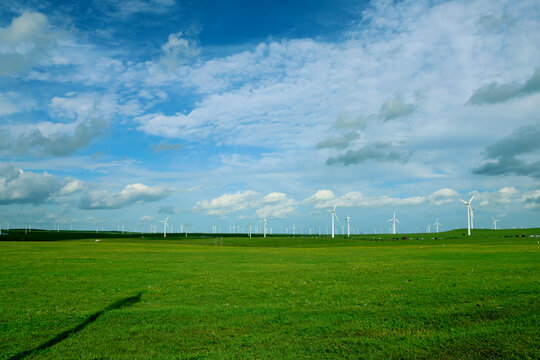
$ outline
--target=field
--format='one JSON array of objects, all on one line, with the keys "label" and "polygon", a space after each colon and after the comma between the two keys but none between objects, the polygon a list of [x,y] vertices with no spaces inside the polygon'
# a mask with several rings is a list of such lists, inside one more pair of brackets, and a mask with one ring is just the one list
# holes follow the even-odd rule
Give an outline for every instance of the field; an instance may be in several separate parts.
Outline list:
[{"label": "field", "polygon": [[0,359],[106,358],[111,359],[197,359],[201,358],[236,359],[250,358],[269,359],[340,358],[363,359],[435,359],[540,358],[540,239],[529,236],[540,233],[540,229],[520,230],[476,230],[472,237],[462,236],[463,230],[434,234],[408,234],[414,239],[398,240],[389,235],[358,236],[350,238],[283,237],[253,238],[182,236],[143,238],[135,234],[128,237],[116,233],[24,232],[12,231],[11,240],[23,239],[36,241],[0,241]]}]

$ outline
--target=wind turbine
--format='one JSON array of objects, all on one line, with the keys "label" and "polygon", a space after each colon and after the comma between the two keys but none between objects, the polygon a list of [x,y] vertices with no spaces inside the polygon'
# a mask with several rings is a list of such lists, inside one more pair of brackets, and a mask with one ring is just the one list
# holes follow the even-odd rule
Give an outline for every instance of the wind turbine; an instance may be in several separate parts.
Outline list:
[{"label": "wind turbine", "polygon": [[252,236],[252,225],[253,225],[250,221],[248,224],[249,233],[248,234],[249,238],[253,237]]},{"label": "wind turbine", "polygon": [[437,226],[436,227],[436,231],[438,234],[439,230],[439,226],[442,225],[438,222],[438,218],[437,218],[435,223],[433,225]]},{"label": "wind turbine", "polygon": [[164,228],[164,239],[166,236],[166,229],[168,225],[167,220],[168,222],[169,216],[166,216],[168,217],[164,220],[159,221],[162,222],[164,225],[163,224]]},{"label": "wind turbine", "polygon": [[471,204],[476,194],[476,191],[472,196],[468,202],[464,200],[460,199],[459,200],[467,206],[468,224],[468,234],[470,237],[471,233],[471,217],[472,213]]},{"label": "wind turbine", "polygon": [[264,235],[262,236],[266,238],[267,232],[267,219],[266,217],[262,220],[264,223],[264,229],[263,233]]},{"label": "wind turbine", "polygon": [[497,222],[501,220],[497,219],[496,219],[492,216],[493,221],[492,225],[493,224],[495,230],[497,230]]},{"label": "wind turbine", "polygon": [[333,209],[331,210],[327,210],[331,213],[332,223],[332,238],[336,237],[335,236],[335,228],[334,219],[335,217],[338,221],[339,224],[339,220],[336,214],[335,210],[337,206],[337,204],[335,204]]},{"label": "wind turbine", "polygon": [[345,218],[347,222],[347,236],[350,237],[350,216],[348,216]]},{"label": "wind turbine", "polygon": [[392,233],[395,234],[396,234],[396,222],[400,223],[399,220],[396,219],[396,213],[394,212],[393,218],[392,218],[388,220],[387,221],[387,222],[391,222],[392,220]]}]

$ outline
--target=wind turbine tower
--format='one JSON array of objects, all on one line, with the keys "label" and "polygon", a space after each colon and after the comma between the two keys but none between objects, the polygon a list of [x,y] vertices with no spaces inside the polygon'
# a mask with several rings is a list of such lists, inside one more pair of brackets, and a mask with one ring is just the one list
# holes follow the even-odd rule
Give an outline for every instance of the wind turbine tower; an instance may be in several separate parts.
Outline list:
[{"label": "wind turbine tower", "polygon": [[350,216],[348,216],[346,217],[347,225],[347,236],[350,237]]},{"label": "wind turbine tower", "polygon": [[442,225],[438,222],[438,218],[437,218],[435,223],[433,225],[437,226],[436,227],[436,231],[438,234],[439,230],[439,226]]},{"label": "wind turbine tower", "polygon": [[393,218],[392,218],[386,221],[388,222],[392,222],[392,233],[395,234],[396,234],[396,222],[399,223],[400,223],[399,220],[396,219],[396,213],[394,212]]},{"label": "wind turbine tower", "polygon": [[471,233],[471,217],[472,213],[471,204],[476,194],[476,191],[472,196],[468,202],[464,200],[460,199],[459,200],[466,205],[467,209],[468,221],[468,234],[470,237]]},{"label": "wind turbine tower", "polygon": [[334,219],[335,217],[338,221],[339,223],[339,219],[338,219],[335,211],[337,204],[335,204],[333,209],[332,210],[328,210],[331,214],[332,222],[331,220],[332,225],[332,229],[331,236],[333,239],[335,236],[335,226]]},{"label": "wind turbine tower", "polygon": [[492,216],[493,221],[492,225],[493,224],[495,230],[497,230],[497,222],[501,220],[497,219],[496,219]]},{"label": "wind turbine tower", "polygon": [[164,225],[163,224],[164,228],[164,239],[166,236],[166,229],[168,225],[167,220],[168,222],[169,216],[166,216],[168,217],[164,220],[159,221],[162,222]]}]

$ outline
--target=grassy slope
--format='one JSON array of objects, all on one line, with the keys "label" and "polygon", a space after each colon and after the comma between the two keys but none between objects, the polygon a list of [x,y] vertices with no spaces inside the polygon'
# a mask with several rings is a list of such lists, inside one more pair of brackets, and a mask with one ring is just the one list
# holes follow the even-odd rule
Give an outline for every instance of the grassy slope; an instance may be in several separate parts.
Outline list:
[{"label": "grassy slope", "polygon": [[[0,242],[0,354],[6,358],[41,345],[70,329],[85,324],[79,331],[52,345],[30,354],[28,358],[327,358],[538,358],[540,354],[539,297],[540,239],[505,237],[511,235],[540,233],[534,230],[477,231],[474,237],[462,237],[460,231],[439,234],[436,240],[389,241],[389,236],[368,236],[361,239],[295,238],[244,239],[224,238],[224,246],[214,246],[214,239],[114,239],[55,242]],[[106,310],[115,302],[140,293],[140,300],[128,306]]]}]

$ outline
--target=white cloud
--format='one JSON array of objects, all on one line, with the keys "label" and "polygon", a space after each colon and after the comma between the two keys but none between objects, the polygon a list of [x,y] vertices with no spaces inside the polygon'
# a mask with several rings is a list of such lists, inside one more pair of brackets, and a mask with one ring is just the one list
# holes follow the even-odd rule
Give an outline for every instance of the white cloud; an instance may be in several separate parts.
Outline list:
[{"label": "white cloud", "polygon": [[271,203],[280,202],[285,200],[287,196],[285,193],[276,192],[272,192],[263,197],[262,202],[265,203]]},{"label": "white cloud", "polygon": [[160,200],[169,195],[170,190],[162,187],[151,187],[140,183],[128,185],[118,193],[111,193],[105,190],[98,190],[89,192],[81,201],[78,208],[85,209],[119,209],[131,205]]},{"label": "white cloud", "polygon": [[254,215],[261,218],[284,218],[289,215],[294,213],[296,209],[296,201],[289,199],[285,193],[275,192],[270,193],[261,198],[260,194],[254,191],[248,191],[226,194],[209,201],[205,200],[197,202],[193,209],[198,212],[203,212],[208,215],[227,216],[233,213],[257,208]]},{"label": "white cloud", "polygon": [[86,189],[86,185],[81,181],[77,179],[73,179],[63,186],[58,193],[58,195],[64,196],[72,194]]},{"label": "white cloud", "polygon": [[198,212],[203,212],[208,215],[225,216],[229,215],[234,212],[236,212],[254,207],[257,202],[258,193],[254,191],[248,190],[247,191],[227,194],[225,194],[209,201],[205,200],[197,202],[193,209]]},{"label": "white cloud", "polygon": [[26,172],[21,169],[10,166],[5,167],[0,167],[0,205],[4,204],[43,203],[54,198],[55,196],[60,195],[64,196],[71,194],[81,189],[76,184],[80,182],[75,179],[61,179],[46,172],[41,174],[30,172]]},{"label": "white cloud", "polygon": [[320,196],[320,190],[305,202],[315,202],[315,208],[322,209],[326,208],[330,209],[335,206],[340,207],[373,207],[396,206],[412,206],[419,205],[425,202],[425,197],[421,196],[417,196],[405,198],[396,198],[387,196],[371,197],[366,197],[360,192],[356,191],[352,191],[342,196],[335,198],[328,193],[324,196]]},{"label": "white cloud", "polygon": [[310,197],[306,199],[305,200],[306,203],[310,203],[321,202],[331,200],[335,198],[334,194],[331,190],[325,189],[318,191]]},{"label": "white cloud", "polygon": [[[3,148],[8,150],[16,154],[32,154],[39,157],[44,156],[63,156],[71,154],[81,148],[85,147],[95,138],[103,134],[109,128],[109,122],[102,119],[93,119],[85,121],[67,124],[40,123],[34,129],[28,130],[20,134],[14,140],[9,139],[3,144]],[[45,129],[43,134],[40,128]]]},{"label": "white cloud", "polygon": [[148,216],[149,215],[145,215],[141,217],[140,220],[141,221],[145,222],[149,222],[154,221],[154,217]]},{"label": "white cloud", "polygon": [[55,45],[55,41],[59,34],[51,29],[46,16],[38,12],[27,12],[12,20],[11,24],[4,28],[0,28],[0,65],[0,76],[4,76],[25,71],[35,65],[45,56],[46,52]]},{"label": "white cloud", "polygon": [[432,204],[436,206],[439,206],[444,204],[448,204],[456,201],[457,197],[459,196],[458,192],[452,189],[448,188],[444,188],[434,192],[428,196],[428,201]]},{"label": "white cloud", "polygon": [[535,191],[528,192],[523,194],[522,198],[520,200],[525,203],[525,207],[528,208],[540,209],[540,190],[533,190]]},{"label": "white cloud", "polygon": [[195,40],[186,38],[182,32],[177,32],[179,33],[170,34],[167,42],[161,47],[163,54],[160,60],[163,64],[172,69],[188,63],[192,61],[197,57],[198,57],[201,51],[200,47]]},{"label": "white cloud", "polygon": [[257,209],[255,213],[257,217],[262,218],[278,218],[282,219],[292,214],[296,211],[296,203],[293,199],[289,199],[285,193],[273,192],[274,193],[267,194],[260,202],[262,206],[261,208]]}]

